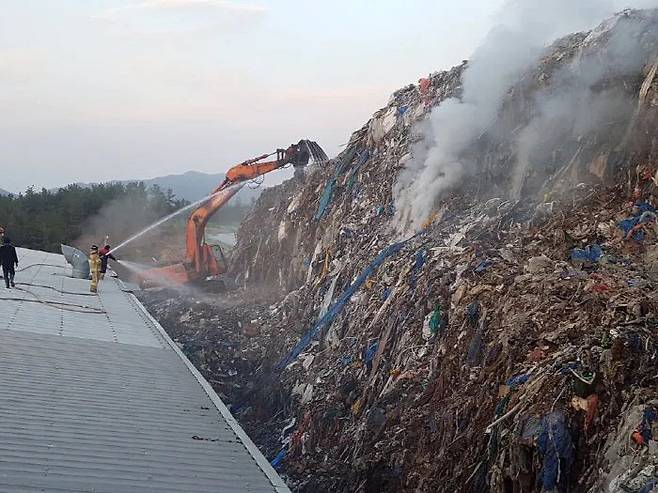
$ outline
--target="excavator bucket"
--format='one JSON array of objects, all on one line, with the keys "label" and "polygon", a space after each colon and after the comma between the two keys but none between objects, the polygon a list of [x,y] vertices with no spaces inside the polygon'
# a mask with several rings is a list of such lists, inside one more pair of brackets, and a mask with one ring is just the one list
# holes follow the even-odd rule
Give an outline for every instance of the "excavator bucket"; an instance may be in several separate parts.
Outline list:
[{"label": "excavator bucket", "polygon": [[299,143],[304,145],[308,151],[313,163],[320,164],[328,161],[328,157],[324,151],[317,142],[308,140],[303,140]]}]

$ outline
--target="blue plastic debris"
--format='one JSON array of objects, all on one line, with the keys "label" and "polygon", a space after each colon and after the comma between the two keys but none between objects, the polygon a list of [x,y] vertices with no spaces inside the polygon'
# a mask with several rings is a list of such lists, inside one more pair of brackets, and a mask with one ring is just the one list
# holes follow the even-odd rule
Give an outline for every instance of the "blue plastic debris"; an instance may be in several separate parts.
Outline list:
[{"label": "blue plastic debris", "polygon": [[423,249],[416,252],[414,264],[411,275],[410,284],[412,288],[415,288],[417,283],[417,278],[425,263],[426,259],[426,253]]},{"label": "blue plastic debris", "polygon": [[395,213],[395,207],[393,203],[390,203],[384,206],[380,206],[375,209],[375,215],[378,217],[384,215],[389,216],[393,216]]},{"label": "blue plastic debris", "polygon": [[382,294],[382,301],[386,301],[390,295],[391,291],[391,289],[387,287],[388,288],[385,288]]},{"label": "blue plastic debris", "polygon": [[646,212],[651,212],[655,213],[658,212],[656,208],[647,202],[637,202],[634,206],[638,208],[639,213],[642,214]]},{"label": "blue plastic debris", "polygon": [[405,245],[409,239],[390,245],[382,250],[379,254],[360,274],[357,278],[342,294],[337,300],[328,310],[324,316],[317,321],[291,350],[275,367],[280,371],[293,361],[303,352],[317,335],[326,327],[332,323],[335,318],[343,309],[346,304],[353,295],[365,282],[383,263],[387,258],[399,252]]},{"label": "blue plastic debris", "polygon": [[347,181],[347,188],[350,189],[352,188],[356,180],[356,176],[360,168],[366,163],[370,156],[369,150],[365,150],[359,154],[356,164],[350,173],[349,177]]},{"label": "blue plastic debris", "polygon": [[[630,234],[631,230],[639,223],[639,217],[637,218],[631,218],[623,220],[618,223],[618,227],[623,231],[626,238]],[[644,237],[644,231],[635,231],[632,236],[632,239],[639,242],[643,241]]]},{"label": "blue plastic debris", "polygon": [[642,423],[640,424],[639,431],[644,440],[644,443],[648,443],[650,440],[654,439],[652,432],[654,422],[658,421],[658,409],[653,406],[649,406],[644,410]]},{"label": "blue plastic debris", "polygon": [[512,389],[515,389],[524,384],[531,378],[528,374],[522,374],[520,375],[514,376],[510,378],[506,381],[506,385]]},{"label": "blue plastic debris", "polygon": [[420,250],[416,253],[415,260],[414,269],[416,270],[420,270],[424,266],[426,258],[425,257],[425,251],[421,250]]},{"label": "blue plastic debris", "polygon": [[[341,161],[337,164],[335,174],[327,183],[320,198],[318,209],[314,217],[316,221],[323,218],[327,210],[332,198],[334,189],[338,179],[346,170],[350,166],[350,161]],[[368,159],[369,155],[368,151],[364,151],[359,157],[356,167],[351,171],[350,180],[354,177],[357,169]]]},{"label": "blue plastic debris", "polygon": [[[656,222],[656,208],[650,204],[645,202],[639,202],[634,205],[638,211],[632,216],[619,222],[618,227],[623,231],[626,238],[637,225],[652,222]],[[644,231],[638,230],[633,232],[632,239],[639,242],[643,241],[644,237]]]},{"label": "blue plastic debris", "polygon": [[565,418],[561,412],[553,412],[548,414],[542,419],[541,432],[537,440],[537,444],[542,460],[542,468],[538,479],[542,485],[544,491],[551,491],[559,485],[563,486],[567,483],[570,469],[574,460],[574,447],[571,435],[566,425]]},{"label": "blue plastic debris", "polygon": [[314,217],[316,221],[317,220],[321,220],[324,215],[331,200],[336,182],[336,178],[334,177],[327,183],[323,192],[320,198],[318,209]]},{"label": "blue plastic debris", "polygon": [[580,366],[578,362],[570,362],[560,366],[557,370],[557,373],[564,375],[569,374],[571,374],[571,371],[576,369]]},{"label": "blue plastic debris", "polygon": [[272,467],[276,470],[280,470],[279,469],[284,460],[287,453],[287,445],[285,445],[278,453],[275,457],[270,463]]},{"label": "blue plastic debris", "polygon": [[476,273],[481,273],[485,271],[493,264],[493,260],[487,258],[487,259],[483,260],[480,262],[478,264],[474,269],[475,274]]},{"label": "blue plastic debris", "polygon": [[469,322],[472,327],[476,327],[478,323],[479,319],[480,311],[480,303],[476,301],[471,303],[467,307],[466,312]]},{"label": "blue plastic debris", "polygon": [[371,362],[374,358],[377,352],[378,347],[379,343],[378,342],[374,342],[363,351],[363,361],[367,364]]},{"label": "blue plastic debris", "polygon": [[342,363],[345,367],[353,362],[353,357],[350,355],[342,355],[340,359],[341,365]]},{"label": "blue plastic debris", "polygon": [[658,479],[651,479],[646,483],[638,493],[651,493],[653,492],[655,487],[658,486]]},{"label": "blue plastic debris", "polygon": [[574,248],[571,252],[571,258],[572,262],[577,263],[582,262],[597,263],[603,256],[603,251],[601,247],[597,244],[587,245],[584,249]]}]

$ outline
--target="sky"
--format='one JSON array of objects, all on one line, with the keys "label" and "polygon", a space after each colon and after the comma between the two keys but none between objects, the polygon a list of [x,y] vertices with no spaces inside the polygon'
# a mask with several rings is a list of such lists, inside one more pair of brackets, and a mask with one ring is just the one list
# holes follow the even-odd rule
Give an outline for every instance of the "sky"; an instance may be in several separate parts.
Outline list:
[{"label": "sky", "polygon": [[307,138],[318,141],[330,156],[336,155],[353,131],[361,127],[375,110],[384,105],[393,91],[433,71],[449,68],[468,58],[492,26],[504,0],[336,0],[331,2],[276,0],[3,0],[0,30],[0,188],[18,193],[30,186],[50,188],[68,183],[147,178],[191,170],[218,173],[241,161]]}]

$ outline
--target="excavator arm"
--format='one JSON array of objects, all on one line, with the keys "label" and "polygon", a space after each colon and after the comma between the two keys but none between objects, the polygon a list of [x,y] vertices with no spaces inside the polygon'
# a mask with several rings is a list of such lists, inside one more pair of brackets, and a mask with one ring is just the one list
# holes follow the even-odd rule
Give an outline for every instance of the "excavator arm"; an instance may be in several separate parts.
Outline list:
[{"label": "excavator arm", "polygon": [[[182,284],[192,281],[222,274],[225,270],[218,261],[213,247],[205,242],[205,228],[211,217],[241,189],[244,183],[290,164],[296,167],[306,166],[312,158],[315,163],[327,161],[327,156],[317,143],[309,140],[303,140],[284,149],[280,149],[270,154],[265,154],[246,161],[234,166],[227,171],[225,180],[213,190],[207,201],[194,210],[187,221],[186,230],[186,259],[181,263],[148,270],[140,274],[140,282],[143,286],[169,284]],[[276,159],[269,161],[262,161],[275,155]]]}]

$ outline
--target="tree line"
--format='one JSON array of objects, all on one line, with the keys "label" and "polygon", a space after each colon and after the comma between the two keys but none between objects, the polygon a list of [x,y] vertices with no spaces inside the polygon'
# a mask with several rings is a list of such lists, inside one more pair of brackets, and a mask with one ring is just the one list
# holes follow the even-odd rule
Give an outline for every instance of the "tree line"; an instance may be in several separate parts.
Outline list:
[{"label": "tree line", "polygon": [[[16,246],[59,253],[61,244],[71,244],[87,249],[87,243],[100,243],[107,234],[115,244],[147,226],[159,218],[170,214],[187,205],[187,201],[177,198],[171,190],[163,190],[156,185],[147,188],[143,182],[128,183],[109,183],[86,186],[72,185],[52,191],[44,188],[38,191],[31,187],[21,194],[0,197],[0,222]],[[217,220],[240,221],[250,206],[227,204],[218,214]],[[167,228],[180,228],[187,215],[183,213],[179,219]]]}]

